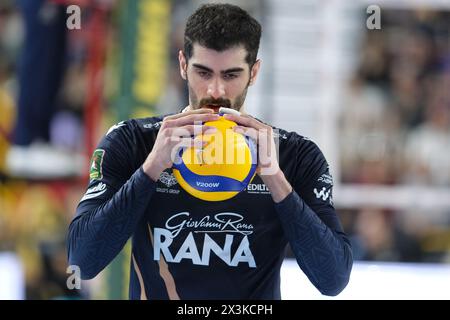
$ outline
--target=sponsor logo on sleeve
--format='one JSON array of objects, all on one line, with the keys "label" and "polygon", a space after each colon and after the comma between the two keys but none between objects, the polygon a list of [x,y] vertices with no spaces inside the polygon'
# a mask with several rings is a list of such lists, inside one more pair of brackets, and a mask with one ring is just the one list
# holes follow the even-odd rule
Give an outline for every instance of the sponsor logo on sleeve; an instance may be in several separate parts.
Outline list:
[{"label": "sponsor logo on sleeve", "polygon": [[330,204],[333,205],[332,192],[333,182],[333,178],[330,172],[328,167],[326,172],[321,175],[317,180],[318,184],[317,188],[314,188],[313,191],[317,199],[321,199],[324,201],[329,201]]},{"label": "sponsor logo on sleeve", "polygon": [[313,189],[313,191],[317,199],[321,199],[324,201],[330,200],[329,201],[329,202],[332,206],[333,205],[333,201],[331,193],[331,187],[322,187],[320,191],[316,188]]},{"label": "sponsor logo on sleeve", "polygon": [[80,201],[81,202],[85,200],[91,199],[99,196],[106,192],[107,189],[105,184],[101,182],[100,183],[93,187],[88,189],[85,194]]},{"label": "sponsor logo on sleeve", "polygon": [[319,192],[315,187],[314,190],[313,190],[315,194],[317,199],[323,199],[321,200],[326,201],[328,198],[330,194],[330,188],[328,191],[324,186]]},{"label": "sponsor logo on sleeve", "polygon": [[322,182],[326,184],[333,185],[333,179],[331,175],[332,174],[326,173],[322,174],[317,180],[318,182]]},{"label": "sponsor logo on sleeve", "polygon": [[96,149],[93,154],[90,165],[90,179],[93,180],[99,180],[103,178],[102,169],[103,158],[105,153],[105,150],[101,149]]}]

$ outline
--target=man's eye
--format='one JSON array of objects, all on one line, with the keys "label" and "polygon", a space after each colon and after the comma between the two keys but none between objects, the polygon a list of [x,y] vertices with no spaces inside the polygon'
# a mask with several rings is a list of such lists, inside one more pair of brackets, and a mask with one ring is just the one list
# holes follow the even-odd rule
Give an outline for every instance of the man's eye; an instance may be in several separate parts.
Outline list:
[{"label": "man's eye", "polygon": [[231,80],[237,78],[238,75],[234,73],[229,73],[231,74],[224,74],[223,78],[226,80]]},{"label": "man's eye", "polygon": [[210,73],[205,71],[198,71],[198,75],[203,78],[208,78],[210,75]]}]

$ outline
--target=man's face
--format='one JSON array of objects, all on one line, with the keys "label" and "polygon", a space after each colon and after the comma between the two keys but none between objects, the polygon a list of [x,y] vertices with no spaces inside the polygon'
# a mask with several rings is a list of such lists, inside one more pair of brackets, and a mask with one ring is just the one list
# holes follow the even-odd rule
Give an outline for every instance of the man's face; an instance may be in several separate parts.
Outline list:
[{"label": "man's face", "polygon": [[198,44],[194,44],[193,49],[193,55],[187,62],[181,50],[179,55],[181,75],[188,83],[190,105],[192,109],[207,108],[213,109],[217,112],[220,107],[232,108],[236,110],[240,110],[244,103],[247,92],[248,86],[254,82],[259,69],[259,59],[254,65],[251,71],[249,65],[245,60],[247,53],[246,49],[242,46],[237,46],[221,52],[206,48]]}]

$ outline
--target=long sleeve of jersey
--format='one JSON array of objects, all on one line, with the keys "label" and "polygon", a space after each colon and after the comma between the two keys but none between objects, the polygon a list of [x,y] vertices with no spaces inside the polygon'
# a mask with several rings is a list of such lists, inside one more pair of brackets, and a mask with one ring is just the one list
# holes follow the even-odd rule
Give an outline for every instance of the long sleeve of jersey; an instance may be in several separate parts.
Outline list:
[{"label": "long sleeve of jersey", "polygon": [[76,215],[69,227],[67,244],[69,260],[69,264],[76,265],[80,268],[82,279],[89,279],[94,277],[114,259],[134,232],[139,221],[142,217],[154,192],[156,184],[144,173],[141,167],[134,163],[134,155],[129,154],[130,148],[126,148],[127,141],[133,142],[126,128],[122,130],[116,130],[106,135],[95,151],[91,166],[91,179],[88,190],[78,205]]},{"label": "long sleeve of jersey", "polygon": [[338,225],[335,231],[327,226],[298,195],[294,190],[281,202],[276,205],[283,228],[300,267],[310,280],[321,293],[325,295],[337,295],[345,288],[348,283],[353,261],[350,244],[346,236],[340,231]]},{"label": "long sleeve of jersey", "polygon": [[292,182],[294,190],[280,203],[275,204],[285,235],[290,244],[299,266],[318,290],[323,294],[333,296],[338,294],[345,288],[348,283],[353,263],[352,251],[350,242],[343,230],[333,205],[332,194],[333,183],[328,164],[319,148],[312,141],[307,141],[297,147],[297,159],[296,177]]},{"label": "long sleeve of jersey", "polygon": [[111,199],[99,206],[86,211],[79,211],[78,215],[70,225],[68,245],[69,251],[69,263],[80,267],[81,275],[82,279],[90,279],[94,277],[113,260],[121,250],[133,233],[146,208],[153,192],[155,183],[139,168],[133,175],[120,189]]}]

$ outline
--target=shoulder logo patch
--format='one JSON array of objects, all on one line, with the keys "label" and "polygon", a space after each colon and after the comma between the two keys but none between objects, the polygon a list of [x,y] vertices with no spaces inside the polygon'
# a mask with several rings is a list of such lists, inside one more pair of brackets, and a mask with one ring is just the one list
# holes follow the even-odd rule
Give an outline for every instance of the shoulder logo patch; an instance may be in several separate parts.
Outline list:
[{"label": "shoulder logo patch", "polygon": [[102,171],[102,167],[103,159],[105,152],[105,150],[101,149],[96,149],[93,154],[91,159],[90,168],[90,179],[93,180],[99,180],[103,178]]}]

